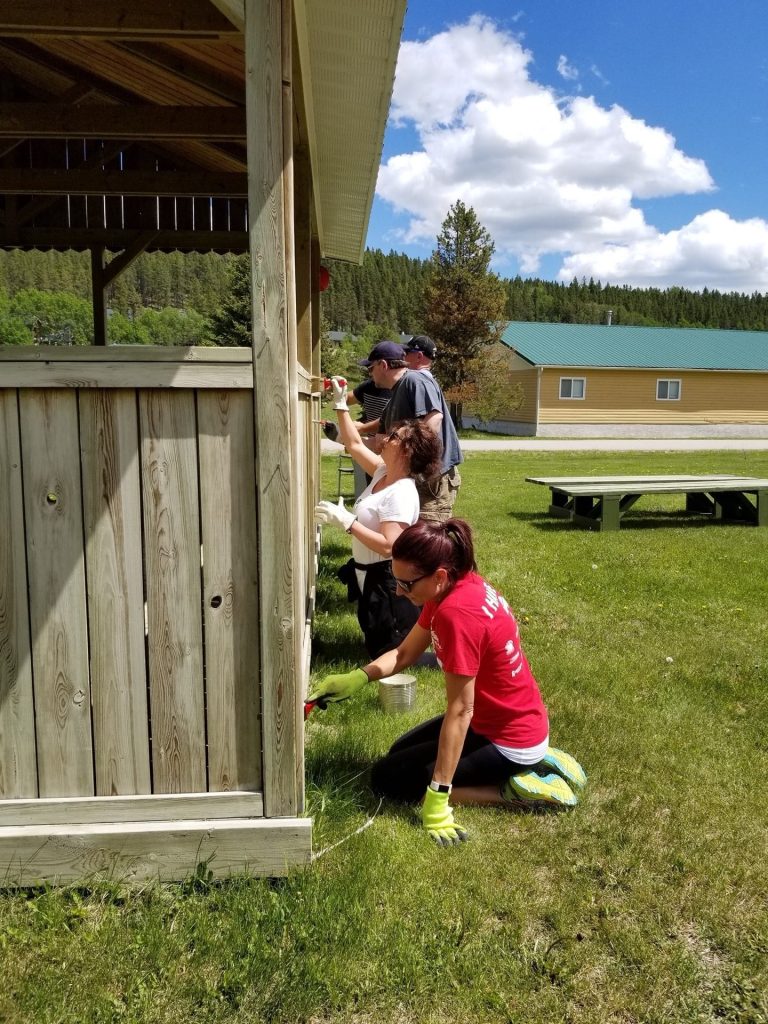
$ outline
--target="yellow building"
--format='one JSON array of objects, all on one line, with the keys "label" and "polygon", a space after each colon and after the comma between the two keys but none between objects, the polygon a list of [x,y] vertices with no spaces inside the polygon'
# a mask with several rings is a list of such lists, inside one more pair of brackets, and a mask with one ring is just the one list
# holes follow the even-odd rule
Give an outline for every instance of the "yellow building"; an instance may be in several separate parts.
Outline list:
[{"label": "yellow building", "polygon": [[499,343],[512,352],[512,372],[524,391],[522,405],[488,426],[502,433],[536,436],[693,437],[768,437],[768,332],[510,322]]}]

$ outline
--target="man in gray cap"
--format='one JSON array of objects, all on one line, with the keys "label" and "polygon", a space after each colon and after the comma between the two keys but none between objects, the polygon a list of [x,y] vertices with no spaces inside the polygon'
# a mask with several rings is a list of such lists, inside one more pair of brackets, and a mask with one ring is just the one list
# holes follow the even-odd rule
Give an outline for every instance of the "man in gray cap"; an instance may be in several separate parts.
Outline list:
[{"label": "man in gray cap", "polygon": [[433,479],[417,482],[421,507],[420,518],[432,521],[443,521],[451,517],[453,507],[461,482],[458,466],[463,460],[458,437],[440,386],[429,370],[436,353],[435,343],[425,335],[413,337],[405,348],[391,341],[380,341],[361,364],[367,366],[376,386],[392,388],[392,395],[379,420],[360,426],[361,433],[388,436],[395,424],[407,419],[423,419],[442,438],[443,456],[440,474]]}]

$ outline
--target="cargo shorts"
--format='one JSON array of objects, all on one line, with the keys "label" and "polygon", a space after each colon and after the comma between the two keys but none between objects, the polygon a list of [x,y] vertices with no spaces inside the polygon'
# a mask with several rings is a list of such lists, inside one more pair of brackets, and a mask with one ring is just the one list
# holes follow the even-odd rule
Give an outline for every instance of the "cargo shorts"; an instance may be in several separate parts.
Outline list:
[{"label": "cargo shorts", "polygon": [[461,478],[457,465],[446,472],[430,480],[417,482],[417,487],[420,503],[420,519],[433,522],[442,522],[452,517],[452,511],[461,483]]}]

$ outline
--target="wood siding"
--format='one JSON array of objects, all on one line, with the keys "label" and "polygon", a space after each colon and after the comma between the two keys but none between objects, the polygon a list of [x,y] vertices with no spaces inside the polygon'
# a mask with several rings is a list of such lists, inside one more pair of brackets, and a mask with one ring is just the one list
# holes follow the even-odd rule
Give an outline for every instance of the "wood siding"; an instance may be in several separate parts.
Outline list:
[{"label": "wood siding", "polygon": [[[699,424],[768,423],[768,374],[731,371],[626,370],[581,368],[561,369],[547,367],[542,370],[539,416],[540,423]],[[560,377],[580,377],[586,380],[585,400],[560,400],[559,395]],[[679,401],[656,401],[656,383],[660,378],[681,380],[681,397]]]},{"label": "wood siding", "polygon": [[[257,556],[259,529],[256,491],[253,390],[212,389],[207,365],[177,354],[190,372],[198,369],[199,389],[183,374],[185,387],[144,388],[149,351],[135,373],[142,386],[130,387],[131,366],[106,350],[91,350],[93,366],[79,352],[81,387],[4,387],[5,382],[46,368],[5,350],[0,358],[0,471],[5,482],[0,495],[0,511],[8,527],[0,541],[0,798],[123,796],[136,794],[256,791],[263,785]],[[119,380],[119,388],[92,387],[91,378]],[[168,370],[166,352],[157,365]],[[240,358],[252,362],[249,349]]]}]

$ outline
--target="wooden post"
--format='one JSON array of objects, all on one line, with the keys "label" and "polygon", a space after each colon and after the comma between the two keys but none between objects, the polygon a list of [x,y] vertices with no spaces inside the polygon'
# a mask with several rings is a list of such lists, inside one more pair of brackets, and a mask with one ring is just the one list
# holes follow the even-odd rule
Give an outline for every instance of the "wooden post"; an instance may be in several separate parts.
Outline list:
[{"label": "wooden post", "polygon": [[307,516],[306,502],[297,500],[306,491],[301,485],[307,478],[307,452],[301,430],[298,388],[297,294],[294,183],[294,158],[293,51],[292,42],[293,0],[282,0],[281,28],[283,154],[284,241],[285,245],[286,317],[288,352],[292,478],[296,499],[291,504],[292,547],[295,554],[294,601],[295,685],[298,697],[295,708],[297,741],[295,764],[297,804],[299,811],[304,810],[303,700],[306,694],[304,659],[304,644],[307,616],[307,541],[304,528]]},{"label": "wooden post", "polygon": [[104,259],[105,250],[103,246],[95,246],[90,249],[91,263],[92,300],[94,331],[94,345],[103,346],[107,344],[107,326],[105,292]]},{"label": "wooden post", "polygon": [[259,507],[259,570],[265,812],[268,817],[296,815],[302,802],[296,783],[299,752],[295,589],[297,585],[293,524],[296,489],[291,460],[284,457],[291,443],[291,399],[285,268],[283,159],[282,44],[282,0],[245,0],[246,104],[253,312],[253,342],[257,488]]},{"label": "wooden post", "polygon": [[310,375],[316,370],[312,364],[312,253],[311,224],[311,173],[308,150],[304,147],[300,147],[295,151],[294,160],[295,232],[295,267],[298,361]]}]

